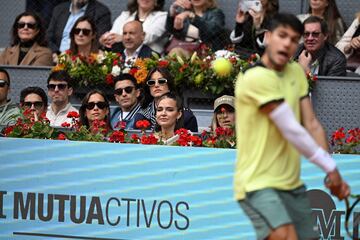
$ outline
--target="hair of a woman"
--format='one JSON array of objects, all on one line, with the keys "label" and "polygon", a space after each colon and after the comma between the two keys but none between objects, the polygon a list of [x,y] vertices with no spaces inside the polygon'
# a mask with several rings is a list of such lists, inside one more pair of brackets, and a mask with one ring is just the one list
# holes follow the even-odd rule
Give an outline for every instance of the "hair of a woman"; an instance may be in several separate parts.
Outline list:
[{"label": "hair of a woman", "polygon": [[75,41],[75,30],[80,22],[85,22],[85,21],[89,23],[91,27],[92,32],[91,34],[95,35],[91,42],[91,53],[97,53],[99,49],[99,46],[97,37],[98,37],[96,25],[94,21],[91,17],[87,16],[82,16],[76,21],[72,29],[71,28],[70,37],[71,41],[70,45],[70,49],[72,53],[77,54],[78,52],[78,47]]},{"label": "hair of a woman", "polygon": [[86,105],[87,105],[89,100],[92,95],[97,94],[101,95],[104,99],[104,102],[107,103],[109,111],[109,113],[106,115],[104,120],[107,124],[108,128],[111,128],[110,120],[110,116],[109,102],[105,94],[101,90],[95,89],[87,93],[83,99],[82,102],[81,106],[79,110],[80,120],[80,124],[87,127],[88,128],[90,127],[88,119],[86,116]]},{"label": "hair of a woman", "polygon": [[[138,11],[138,6],[139,8],[137,1],[138,0],[129,0],[127,7],[127,8],[131,15],[132,14],[137,11]],[[153,10],[151,11],[162,11],[163,9],[163,5],[164,7],[165,0],[155,0],[155,6]]]},{"label": "hair of a woman", "polygon": [[18,34],[18,29],[17,25],[19,20],[24,16],[29,16],[33,17],[36,23],[36,28],[38,32],[34,38],[33,40],[40,46],[47,47],[46,32],[46,30],[43,21],[40,16],[35,13],[31,12],[24,12],[22,13],[16,17],[13,23],[11,31],[11,36],[12,40],[11,42],[11,46],[14,46],[20,43],[21,41]]}]

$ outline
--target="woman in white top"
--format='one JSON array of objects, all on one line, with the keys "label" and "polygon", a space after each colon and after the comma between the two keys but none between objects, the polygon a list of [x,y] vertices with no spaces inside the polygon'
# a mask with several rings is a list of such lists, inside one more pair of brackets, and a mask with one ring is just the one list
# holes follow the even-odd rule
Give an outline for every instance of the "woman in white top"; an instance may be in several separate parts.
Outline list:
[{"label": "woman in white top", "polygon": [[116,43],[121,43],[122,39],[123,27],[125,23],[135,20],[137,20],[143,23],[143,28],[146,35],[145,36],[144,44],[148,45],[151,48],[155,51],[159,53],[163,52],[164,46],[167,41],[163,36],[165,32],[165,27],[167,15],[167,12],[163,11],[164,0],[129,0],[128,7],[128,11],[123,11],[116,19],[113,24],[111,31],[103,34],[100,39],[100,43],[106,47],[110,48]]}]

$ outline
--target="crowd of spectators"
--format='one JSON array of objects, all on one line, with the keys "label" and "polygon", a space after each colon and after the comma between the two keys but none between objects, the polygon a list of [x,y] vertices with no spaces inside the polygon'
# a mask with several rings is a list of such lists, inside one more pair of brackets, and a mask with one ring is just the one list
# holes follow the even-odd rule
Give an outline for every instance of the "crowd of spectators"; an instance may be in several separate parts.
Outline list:
[{"label": "crowd of spectators", "polygon": [[[98,0],[72,0],[55,5],[49,24],[45,24],[37,14],[32,12],[24,12],[16,17],[11,30],[12,40],[10,44],[0,55],[0,65],[11,65],[50,66],[56,63],[61,52],[70,51],[74,54],[88,57],[93,53],[100,54],[104,51],[113,51],[121,54],[125,62],[139,58],[151,57],[154,52],[160,55],[173,54],[188,57],[200,47],[199,43],[208,45],[214,51],[226,48],[230,42],[236,51],[243,59],[255,53],[262,55],[266,46],[266,33],[270,20],[279,10],[279,0],[261,0],[260,8],[243,9],[240,4],[236,12],[235,27],[232,31],[225,29],[225,15],[215,0],[174,0],[168,9],[164,9],[164,0],[129,0],[127,10],[122,11],[111,26],[110,10]],[[86,94],[79,111],[81,124],[89,128],[95,120],[105,120],[107,129],[119,128],[123,124],[128,129],[136,129],[136,121],[146,119],[151,123],[149,129],[156,131],[166,140],[172,137],[176,129],[183,127],[194,132],[199,132],[197,120],[191,110],[183,106],[181,96],[175,90],[174,79],[166,67],[157,67],[150,70],[144,85],[140,86],[133,75],[122,73],[114,79],[114,96],[118,106],[112,110],[105,94],[98,90],[93,90]],[[334,0],[311,0],[308,13],[297,16],[302,20],[305,29],[302,41],[294,58],[301,64],[305,72],[325,76],[345,76],[348,70],[360,72],[360,13],[355,19],[351,26],[347,29]],[[70,98],[73,93],[72,80],[66,71],[50,73],[47,82],[47,94],[41,88],[31,87],[22,90],[20,100],[20,108],[31,110],[33,117],[37,118],[45,112],[52,126],[60,127],[65,120],[68,112],[77,111],[70,103]],[[14,123],[12,116],[18,115],[19,110],[7,97],[10,86],[10,77],[3,68],[0,72],[0,126]],[[235,122],[233,96],[223,96],[215,101],[213,122],[209,125],[213,131],[218,127],[230,127]],[[47,95],[51,101],[48,107]]]}]

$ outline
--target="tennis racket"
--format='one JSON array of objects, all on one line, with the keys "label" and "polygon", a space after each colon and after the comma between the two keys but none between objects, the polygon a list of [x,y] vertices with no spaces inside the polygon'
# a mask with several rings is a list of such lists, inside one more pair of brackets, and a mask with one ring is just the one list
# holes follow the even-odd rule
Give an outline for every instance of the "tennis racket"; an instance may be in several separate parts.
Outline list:
[{"label": "tennis racket", "polygon": [[[354,214],[352,221],[350,221],[351,216],[356,206],[360,201],[360,195],[354,194],[352,194],[348,196],[350,197],[345,198],[346,211],[345,218],[345,228],[348,235],[351,239],[355,239],[360,239],[359,237],[359,233],[357,231],[357,237],[355,238],[354,236],[354,232],[351,231],[355,228],[353,228],[353,224],[354,222],[357,226],[356,227],[356,232],[357,230],[359,225],[360,219],[360,214],[356,216]],[[354,199],[354,201],[351,205],[350,203],[350,199]]]}]

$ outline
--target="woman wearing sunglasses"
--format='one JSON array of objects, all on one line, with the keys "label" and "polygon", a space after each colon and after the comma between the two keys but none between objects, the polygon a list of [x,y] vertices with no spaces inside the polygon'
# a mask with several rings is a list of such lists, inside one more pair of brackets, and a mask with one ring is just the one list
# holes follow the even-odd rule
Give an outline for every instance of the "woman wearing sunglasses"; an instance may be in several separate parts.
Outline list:
[{"label": "woman wearing sunglasses", "polygon": [[51,49],[47,48],[47,43],[45,35],[46,30],[45,29],[41,19],[38,15],[28,12],[24,12],[16,17],[11,30],[12,36],[11,34],[12,39],[11,46],[6,48],[0,55],[0,65],[28,65],[45,66],[49,66],[53,64],[51,53]]},{"label": "woman wearing sunglasses", "polygon": [[[143,108],[141,112],[145,117],[151,121],[153,128],[156,122],[156,108],[158,104],[160,97],[166,93],[175,91],[175,87],[173,78],[170,73],[166,68],[157,67],[150,70],[146,80],[146,84],[144,87],[145,97],[142,103],[142,108]],[[185,128],[193,132],[198,132],[198,127],[196,118],[190,109],[185,108],[183,109],[184,119],[184,128]]]},{"label": "woman wearing sunglasses", "polygon": [[70,33],[70,37],[71,41],[70,46],[70,51],[75,55],[79,55],[87,57],[92,53],[100,53],[97,38],[97,31],[95,22],[91,18],[87,16],[81,16],[75,23]]},{"label": "woman wearing sunglasses", "polygon": [[23,89],[20,94],[20,105],[24,112],[28,112],[30,114],[25,114],[24,117],[32,118],[36,121],[43,117],[45,117],[46,113],[47,106],[48,100],[47,96],[45,92],[42,88],[38,87],[28,87],[24,89]]},{"label": "woman wearing sunglasses", "polygon": [[183,107],[181,98],[174,93],[168,92],[163,95],[159,98],[157,107],[156,112],[156,125],[155,129],[158,139],[166,144],[170,144],[176,141],[175,131],[183,127],[183,122],[184,118],[183,111]]},{"label": "woman wearing sunglasses", "polygon": [[111,129],[110,119],[109,102],[103,92],[99,90],[93,90],[88,92],[82,101],[82,104],[79,111],[81,125],[85,126],[90,130],[94,127],[94,123],[96,120],[105,122],[105,126],[103,127],[106,131]]}]

